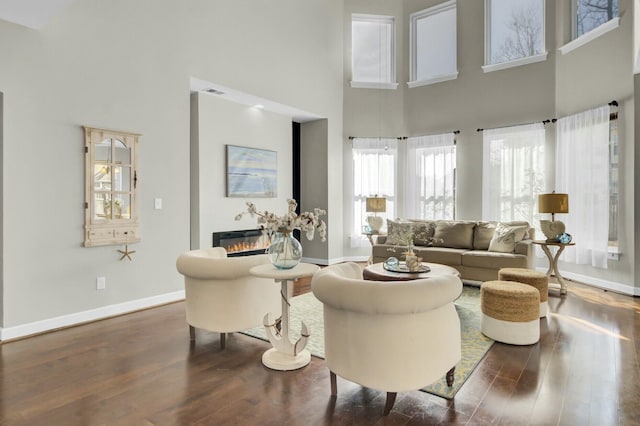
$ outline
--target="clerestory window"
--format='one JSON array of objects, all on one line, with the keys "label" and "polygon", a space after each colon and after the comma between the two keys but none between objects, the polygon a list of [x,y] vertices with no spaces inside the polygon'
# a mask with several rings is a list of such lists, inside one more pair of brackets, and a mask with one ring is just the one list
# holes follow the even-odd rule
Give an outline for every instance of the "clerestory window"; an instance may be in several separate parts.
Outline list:
[{"label": "clerestory window", "polygon": [[544,0],[486,0],[485,7],[486,20],[485,25],[485,65],[482,69],[487,72],[546,60],[547,55],[544,42],[545,38]]},{"label": "clerestory window", "polygon": [[585,34],[618,17],[618,0],[573,0],[574,20],[573,24],[574,28],[574,34],[573,38],[578,38]]},{"label": "clerestory window", "polygon": [[395,18],[391,16],[359,14],[352,14],[352,77],[351,86],[357,88],[372,88],[393,89],[397,88],[395,64]]},{"label": "clerestory window", "polygon": [[455,0],[451,0],[446,2],[410,15],[410,52],[411,62],[409,87],[415,87],[450,80],[457,78],[457,13]]}]

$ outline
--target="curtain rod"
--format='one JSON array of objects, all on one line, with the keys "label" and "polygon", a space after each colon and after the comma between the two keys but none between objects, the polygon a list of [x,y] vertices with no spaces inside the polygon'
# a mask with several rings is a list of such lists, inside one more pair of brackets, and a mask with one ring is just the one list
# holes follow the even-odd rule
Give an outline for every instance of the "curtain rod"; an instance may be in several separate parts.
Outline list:
[{"label": "curtain rod", "polygon": [[[503,126],[491,128],[494,129],[499,129],[511,127],[528,125],[532,124],[541,123],[544,125],[557,122],[557,118],[550,118],[552,119],[547,119],[540,121],[525,123]],[[487,130],[483,128],[479,128],[478,127],[477,132],[481,132],[485,130]]]},{"label": "curtain rod", "polygon": [[395,139],[402,140],[403,137],[398,137],[378,136],[373,136],[375,137],[367,136],[349,136],[348,139],[351,140],[358,138],[377,139]]},{"label": "curtain rod", "polygon": [[[383,139],[381,138],[388,139],[393,139],[395,138],[393,137],[382,137],[378,136],[374,137],[363,137],[349,136],[348,139],[351,140],[358,138],[365,138],[374,139],[378,138]],[[439,134],[443,134],[452,133],[455,135],[461,134],[460,130],[455,130],[450,132],[438,133]],[[405,140],[409,138],[410,137],[405,136],[401,136],[394,139],[400,140]],[[422,135],[420,136],[424,136],[426,135]],[[425,136],[430,136],[428,135],[427,135]]]}]

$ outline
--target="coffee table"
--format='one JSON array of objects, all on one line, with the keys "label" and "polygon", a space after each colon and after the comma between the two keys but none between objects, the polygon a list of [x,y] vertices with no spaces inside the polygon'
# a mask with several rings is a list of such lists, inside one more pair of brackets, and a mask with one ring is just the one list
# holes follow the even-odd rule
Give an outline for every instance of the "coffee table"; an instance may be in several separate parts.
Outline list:
[{"label": "coffee table", "polygon": [[425,272],[413,273],[397,272],[389,271],[384,268],[382,263],[377,263],[366,266],[363,272],[363,277],[365,280],[386,281],[406,281],[426,278],[443,275],[454,275],[458,277],[461,275],[455,268],[440,264],[423,262],[422,264],[429,267],[431,271]]}]

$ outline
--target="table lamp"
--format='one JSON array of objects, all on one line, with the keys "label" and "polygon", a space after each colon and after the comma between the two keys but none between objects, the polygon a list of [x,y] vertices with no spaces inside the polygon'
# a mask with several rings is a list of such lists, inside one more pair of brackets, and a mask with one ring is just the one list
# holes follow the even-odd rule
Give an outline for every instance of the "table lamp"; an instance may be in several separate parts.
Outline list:
[{"label": "table lamp", "polygon": [[547,194],[540,194],[538,197],[538,207],[539,213],[551,213],[551,221],[547,220],[540,220],[541,229],[543,233],[547,238],[547,242],[558,242],[558,236],[566,232],[564,223],[560,221],[556,221],[554,217],[556,213],[563,213],[565,214],[569,212],[568,199],[568,194],[564,193],[556,193],[553,190],[553,193]]},{"label": "table lamp", "polygon": [[366,197],[366,212],[375,214],[367,216],[367,221],[373,233],[374,232],[379,232],[384,222],[383,218],[376,216],[378,212],[386,212],[386,198],[380,197],[374,196],[376,197]]}]

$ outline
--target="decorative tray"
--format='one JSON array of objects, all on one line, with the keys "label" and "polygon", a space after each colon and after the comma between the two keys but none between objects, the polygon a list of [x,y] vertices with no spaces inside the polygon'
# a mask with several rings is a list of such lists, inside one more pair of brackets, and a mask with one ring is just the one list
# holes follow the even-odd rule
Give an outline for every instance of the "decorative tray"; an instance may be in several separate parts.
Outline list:
[{"label": "decorative tray", "polygon": [[422,273],[429,272],[430,268],[427,266],[423,264],[421,264],[420,269],[415,271],[411,271],[406,265],[405,262],[401,262],[396,266],[390,266],[385,263],[383,263],[383,268],[388,271],[392,272],[407,273]]}]

